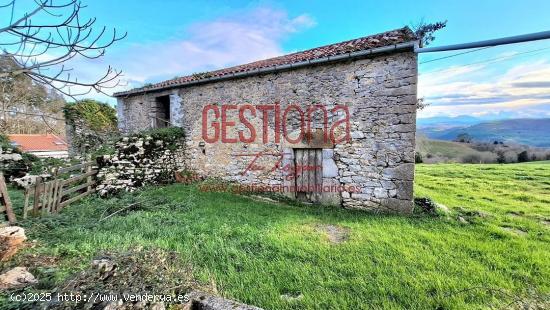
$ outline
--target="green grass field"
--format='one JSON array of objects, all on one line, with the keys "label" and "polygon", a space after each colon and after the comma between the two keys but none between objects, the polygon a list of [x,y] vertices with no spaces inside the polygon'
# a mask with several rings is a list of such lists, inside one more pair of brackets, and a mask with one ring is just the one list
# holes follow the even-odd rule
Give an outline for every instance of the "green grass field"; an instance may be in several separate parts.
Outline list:
[{"label": "green grass field", "polygon": [[[227,193],[201,193],[194,186],[174,185],[148,189],[126,197],[106,200],[91,198],[78,205],[73,205],[59,215],[22,221],[30,240],[36,240],[36,245],[19,254],[19,258],[32,254],[56,257],[58,261],[54,267],[41,267],[33,269],[43,283],[38,287],[47,291],[77,270],[87,267],[94,256],[106,250],[122,251],[133,247],[158,248],[177,252],[193,270],[193,277],[202,285],[215,288],[221,295],[268,309],[359,309],[363,308],[412,309],[466,309],[518,307],[528,304],[550,305],[550,164],[477,165],[443,164],[417,166],[414,196],[428,196],[452,210],[445,216],[413,216],[379,215],[337,209],[263,202]],[[348,228],[349,240],[338,244],[330,242],[327,233],[319,228],[326,224]],[[102,221],[98,219],[134,200],[150,201],[143,209],[120,213]],[[285,294],[299,298],[280,298]],[[21,197],[16,195],[13,200],[20,202]]]}]

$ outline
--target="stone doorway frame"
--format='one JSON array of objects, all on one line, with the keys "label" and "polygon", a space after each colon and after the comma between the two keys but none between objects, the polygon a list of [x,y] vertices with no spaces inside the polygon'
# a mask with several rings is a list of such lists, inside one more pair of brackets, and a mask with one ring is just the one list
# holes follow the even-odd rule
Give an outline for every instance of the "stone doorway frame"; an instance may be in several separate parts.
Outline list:
[{"label": "stone doorway frame", "polygon": [[[317,200],[316,198],[314,202],[323,205],[342,206],[342,193],[330,190],[326,190],[340,186],[339,175],[339,170],[335,162],[334,145],[331,141],[325,141],[322,130],[317,130],[309,139],[305,139],[298,143],[289,143],[283,139],[283,156],[282,163],[283,167],[290,166],[294,167],[295,163],[295,149],[320,149],[322,154],[321,156],[322,176],[322,189]],[[283,184],[284,188],[295,188],[296,182],[295,178],[288,178],[283,175]],[[297,191],[286,191],[285,194],[288,198],[297,199]]]}]

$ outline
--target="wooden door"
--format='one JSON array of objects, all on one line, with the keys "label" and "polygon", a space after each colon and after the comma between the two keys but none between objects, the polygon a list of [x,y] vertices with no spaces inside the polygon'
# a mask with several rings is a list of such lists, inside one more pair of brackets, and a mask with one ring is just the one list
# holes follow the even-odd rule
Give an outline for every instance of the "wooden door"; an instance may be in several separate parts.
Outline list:
[{"label": "wooden door", "polygon": [[296,149],[294,150],[296,181],[296,198],[303,201],[310,202],[319,202],[322,189],[322,149]]}]

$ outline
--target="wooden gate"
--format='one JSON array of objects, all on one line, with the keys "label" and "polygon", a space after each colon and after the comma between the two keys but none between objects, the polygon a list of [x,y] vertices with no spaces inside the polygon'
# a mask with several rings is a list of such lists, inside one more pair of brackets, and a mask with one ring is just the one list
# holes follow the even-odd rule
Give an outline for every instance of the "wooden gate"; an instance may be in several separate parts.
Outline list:
[{"label": "wooden gate", "polygon": [[[71,203],[75,202],[87,196],[95,191],[95,187],[96,181],[94,177],[97,173],[97,170],[92,169],[93,162],[86,162],[69,167],[59,168],[54,173],[53,178],[55,179],[45,182],[38,176],[35,184],[27,189],[25,193],[25,199],[23,211],[23,217],[26,218],[29,211],[34,215],[56,213]],[[33,204],[28,200],[33,196]],[[63,177],[69,174],[68,178]]]},{"label": "wooden gate", "polygon": [[14,213],[12,209],[12,205],[8,194],[6,184],[2,173],[0,170],[0,214],[3,214],[3,218],[0,222],[0,226],[5,225],[6,220],[9,225],[16,223],[16,218]]},{"label": "wooden gate", "polygon": [[303,201],[312,202],[319,202],[322,189],[322,149],[315,149],[296,149],[294,150],[296,185],[296,198]]}]

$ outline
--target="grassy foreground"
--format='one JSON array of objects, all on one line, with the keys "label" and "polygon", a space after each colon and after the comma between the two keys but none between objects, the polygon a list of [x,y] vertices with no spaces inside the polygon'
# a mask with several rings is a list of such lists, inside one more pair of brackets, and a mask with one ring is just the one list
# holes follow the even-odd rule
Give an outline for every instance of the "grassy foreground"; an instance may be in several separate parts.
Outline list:
[{"label": "grassy foreground", "polygon": [[[475,165],[442,164],[417,166],[415,196],[428,196],[451,209],[450,215],[437,217],[412,217],[368,214],[338,209],[287,205],[259,201],[226,193],[205,193],[192,186],[175,185],[148,189],[130,196],[106,200],[91,198],[78,205],[73,205],[57,216],[29,220],[22,223],[30,239],[36,239],[36,246],[19,255],[39,254],[57,261],[54,267],[39,267],[34,270],[42,282],[39,288],[50,289],[74,271],[87,266],[93,256],[105,250],[122,250],[138,246],[174,250],[192,267],[194,279],[225,296],[268,309],[357,309],[361,308],[458,309],[498,308],[536,302],[549,302],[550,286],[550,164]],[[347,230],[349,239],[341,243],[332,243],[323,225],[333,225]],[[149,207],[120,213],[99,222],[114,210],[137,200],[149,201]]]}]

